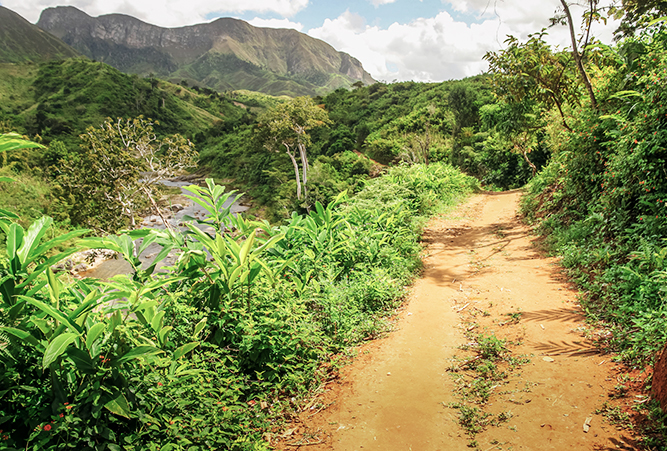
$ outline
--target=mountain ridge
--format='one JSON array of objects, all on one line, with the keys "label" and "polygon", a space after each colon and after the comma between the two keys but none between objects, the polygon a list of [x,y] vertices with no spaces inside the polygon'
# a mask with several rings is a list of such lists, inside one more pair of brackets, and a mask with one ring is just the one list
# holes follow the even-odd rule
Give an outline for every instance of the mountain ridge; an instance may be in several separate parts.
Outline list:
[{"label": "mountain ridge", "polygon": [[44,9],[36,26],[52,34],[88,57],[111,65],[122,71],[142,75],[154,74],[172,81],[184,80],[218,90],[241,89],[255,89],[275,95],[286,94],[317,95],[342,87],[348,87],[358,81],[368,85],[375,82],[358,60],[345,53],[337,51],[327,43],[291,29],[258,28],[238,19],[220,18],[211,22],[175,28],[163,28],[124,14],[111,14],[93,17],[71,5]]},{"label": "mountain ridge", "polygon": [[80,56],[77,51],[49,33],[30,23],[18,14],[0,5],[0,63],[11,63],[34,62]]}]

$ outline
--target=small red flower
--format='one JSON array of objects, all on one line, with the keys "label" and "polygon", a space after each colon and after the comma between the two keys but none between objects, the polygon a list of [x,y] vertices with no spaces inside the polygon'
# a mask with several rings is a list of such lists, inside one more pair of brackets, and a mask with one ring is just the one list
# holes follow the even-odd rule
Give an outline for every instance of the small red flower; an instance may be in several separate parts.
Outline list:
[{"label": "small red flower", "polygon": [[46,424],[43,429],[46,431],[50,431],[52,428],[53,427],[49,424]]},{"label": "small red flower", "polygon": [[63,412],[62,414],[61,412],[59,415],[60,418],[63,418],[64,416]]},{"label": "small red flower", "polygon": [[158,386],[162,386],[164,385],[160,382],[158,382],[157,384]]}]

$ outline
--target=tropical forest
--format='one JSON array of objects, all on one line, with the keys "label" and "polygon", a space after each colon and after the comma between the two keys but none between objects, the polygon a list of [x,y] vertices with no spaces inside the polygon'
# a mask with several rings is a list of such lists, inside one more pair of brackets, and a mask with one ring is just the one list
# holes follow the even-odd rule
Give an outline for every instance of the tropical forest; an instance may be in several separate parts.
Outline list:
[{"label": "tropical forest", "polygon": [[[485,54],[486,72],[445,82],[376,81],[362,70],[333,73],[321,61],[338,58],[354,69],[354,62],[319,44],[303,44],[307,71],[284,73],[248,53],[201,53],[186,61],[157,50],[131,51],[98,40],[83,48],[59,24],[80,17],[62,6],[34,26],[0,5],[0,200],[0,450],[179,450],[480,449],[667,449],[667,293],[667,2],[624,0],[604,9],[591,0],[577,18],[565,0],[552,21],[570,32],[572,45],[559,48],[548,43],[549,28],[535,30],[525,39],[506,35],[502,49]],[[380,407],[382,399],[419,389],[421,377],[439,385],[438,399],[410,395],[438,413],[423,421],[404,399],[400,408]],[[613,18],[618,23],[613,44],[598,41],[586,31]],[[414,415],[418,424],[394,440],[389,430]],[[415,343],[397,351],[420,317]],[[417,364],[409,359],[430,345],[437,346]],[[441,442],[425,441],[430,424]],[[428,298],[438,302],[437,311],[420,306]],[[429,378],[426,361],[440,365]],[[284,46],[277,33],[268,48]],[[371,366],[393,348],[387,362]]]}]

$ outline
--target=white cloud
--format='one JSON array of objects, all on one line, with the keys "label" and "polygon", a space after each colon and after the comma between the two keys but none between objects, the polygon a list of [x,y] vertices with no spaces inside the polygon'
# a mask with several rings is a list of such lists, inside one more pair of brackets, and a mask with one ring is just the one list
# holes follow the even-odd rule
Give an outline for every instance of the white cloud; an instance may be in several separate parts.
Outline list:
[{"label": "white cloud", "polygon": [[[480,23],[467,24],[456,20],[445,10],[434,17],[417,19],[409,23],[394,23],[385,29],[360,23],[360,17],[347,11],[336,19],[326,19],[322,26],[308,31],[310,35],[326,41],[337,49],[348,53],[360,60],[366,69],[377,79],[389,81],[398,80],[439,81],[475,75],[486,70],[488,64],[481,58],[489,51],[496,51],[502,48],[507,35],[511,34],[524,41],[529,35],[549,26],[549,18],[553,16],[559,0],[545,0],[537,8],[533,2],[522,0],[480,0],[468,1],[457,0],[449,2],[457,11],[478,14]],[[555,27],[548,30],[548,42],[566,48],[569,44],[569,35],[566,27]],[[607,28],[605,41],[609,43],[613,25]],[[580,11],[573,11],[573,15],[580,15]]]},{"label": "white cloud", "polygon": [[284,17],[291,17],[308,6],[309,0],[219,0],[215,1],[205,0],[143,0],[139,1],[125,0],[2,0],[2,5],[16,12],[32,23],[37,21],[42,10],[48,7],[61,5],[74,6],[84,11],[91,16],[95,16],[112,13],[122,13],[132,15],[144,21],[157,25],[169,27],[206,22],[207,15],[222,12],[226,14],[253,11],[259,14],[266,13],[274,13]]},{"label": "white cloud", "polygon": [[275,28],[294,29],[301,32],[303,28],[303,24],[297,22],[293,22],[287,19],[263,19],[257,17],[247,22],[256,27],[269,28]]},{"label": "white cloud", "polygon": [[394,3],[397,0],[370,0],[373,5],[377,7],[381,5]]}]

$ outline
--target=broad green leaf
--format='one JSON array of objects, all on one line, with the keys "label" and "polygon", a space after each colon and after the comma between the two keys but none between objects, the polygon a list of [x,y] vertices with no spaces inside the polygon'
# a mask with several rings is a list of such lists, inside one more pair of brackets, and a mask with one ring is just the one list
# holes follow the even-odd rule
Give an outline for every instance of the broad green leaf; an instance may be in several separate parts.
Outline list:
[{"label": "broad green leaf", "polygon": [[151,322],[151,325],[154,331],[158,332],[162,327],[162,320],[166,312],[164,311],[159,311],[153,318]]},{"label": "broad green leaf", "polygon": [[79,349],[75,347],[69,347],[65,354],[72,360],[79,371],[85,374],[95,374],[96,370],[95,365],[93,361],[88,353]]},{"label": "broad green leaf", "polygon": [[71,333],[66,333],[58,336],[49,343],[43,355],[43,369],[47,368],[60,357],[70,344],[76,340],[79,334]]},{"label": "broad green leaf", "polygon": [[158,348],[151,346],[139,346],[126,353],[117,360],[117,364],[121,364],[133,359],[153,355],[164,352]]},{"label": "broad green leaf", "polygon": [[47,216],[43,216],[30,225],[23,239],[23,242],[21,246],[17,251],[20,261],[25,264],[30,262],[29,259],[32,255],[35,249],[39,246],[39,242],[53,222],[53,219]]},{"label": "broad green leaf", "polygon": [[86,336],[86,341],[85,343],[88,350],[92,353],[92,347],[94,343],[104,331],[106,327],[106,323],[95,323],[89,330]]},{"label": "broad green leaf", "polygon": [[260,272],[262,269],[262,265],[258,262],[256,262],[248,273],[247,278],[247,282],[248,284],[252,284],[257,276]]},{"label": "broad green leaf", "polygon": [[239,262],[238,260],[239,265],[245,265],[248,255],[253,244],[255,239],[255,235],[254,230],[246,240],[240,250],[239,257]]},{"label": "broad green leaf", "polygon": [[20,296],[20,298],[25,300],[29,304],[33,305],[62,324],[67,326],[80,333],[83,329],[73,322],[61,312],[55,308],[42,302],[32,298],[23,296]]},{"label": "broad green leaf", "polygon": [[203,318],[203,319],[199,321],[196,325],[194,329],[194,337],[197,338],[200,333],[206,325],[207,321],[207,318]]},{"label": "broad green leaf", "polygon": [[12,150],[32,148],[43,148],[46,146],[27,140],[21,135],[17,133],[8,133],[6,134],[0,134],[0,152],[3,152]]},{"label": "broad green leaf", "polygon": [[9,229],[9,233],[6,238],[6,244],[7,256],[11,261],[16,260],[17,262],[21,260],[18,257],[18,250],[23,243],[24,235],[24,230],[20,225],[13,223]]},{"label": "broad green leaf", "polygon": [[68,319],[71,321],[76,321],[77,325],[84,326],[78,320],[80,316],[84,315],[96,307],[101,298],[101,294],[98,290],[94,290],[86,295],[79,306],[75,311],[68,315]]},{"label": "broad green leaf", "polygon": [[106,403],[104,407],[114,414],[130,419],[131,418],[131,414],[127,400],[123,394],[121,393],[114,399]]},{"label": "broad green leaf", "polygon": [[15,328],[9,327],[0,327],[0,331],[7,333],[16,337],[34,346],[39,349],[42,349],[42,345],[39,340],[26,331]]},{"label": "broad green leaf", "polygon": [[[0,217],[10,219],[19,219],[19,216],[11,211],[0,208]],[[3,181],[8,181],[12,179],[4,178],[0,178],[0,182]]]},{"label": "broad green leaf", "polygon": [[171,326],[165,326],[159,331],[158,335],[158,339],[160,343],[161,346],[165,346],[166,340],[168,333],[174,328]]},{"label": "broad green leaf", "polygon": [[174,359],[178,359],[197,347],[201,343],[198,341],[194,342],[188,343],[178,348],[174,351],[173,356]]},{"label": "broad green leaf", "polygon": [[52,268],[47,268],[47,277],[49,292],[50,297],[53,304],[57,304],[59,300],[60,293],[62,288],[62,283],[58,279],[51,269]]}]

